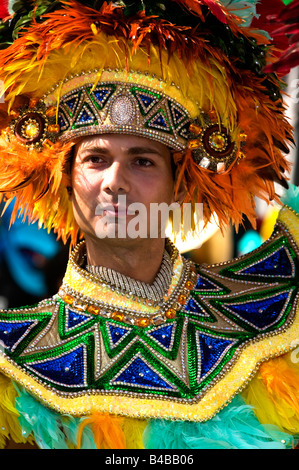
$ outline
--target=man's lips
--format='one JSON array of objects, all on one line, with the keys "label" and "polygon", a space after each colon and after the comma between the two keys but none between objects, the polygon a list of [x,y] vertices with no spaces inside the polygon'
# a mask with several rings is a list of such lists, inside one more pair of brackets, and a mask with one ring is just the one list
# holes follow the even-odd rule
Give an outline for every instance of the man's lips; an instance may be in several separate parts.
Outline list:
[{"label": "man's lips", "polygon": [[101,204],[97,209],[97,215],[106,215],[116,217],[123,217],[129,215],[131,215],[130,210],[129,212],[128,207],[110,204]]},{"label": "man's lips", "polygon": [[107,215],[112,215],[116,217],[123,217],[127,215],[127,210],[126,208],[122,208],[114,207],[110,209],[106,209],[105,211]]}]

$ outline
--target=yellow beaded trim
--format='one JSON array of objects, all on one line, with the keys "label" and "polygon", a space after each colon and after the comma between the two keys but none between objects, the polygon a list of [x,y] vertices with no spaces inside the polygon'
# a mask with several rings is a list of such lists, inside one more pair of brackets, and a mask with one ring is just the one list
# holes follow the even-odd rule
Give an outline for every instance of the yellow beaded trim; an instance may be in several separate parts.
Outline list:
[{"label": "yellow beaded trim", "polygon": [[280,211],[277,220],[278,222],[282,222],[287,228],[289,232],[299,248],[299,214],[298,214],[292,209],[287,206],[283,206],[283,207]]}]

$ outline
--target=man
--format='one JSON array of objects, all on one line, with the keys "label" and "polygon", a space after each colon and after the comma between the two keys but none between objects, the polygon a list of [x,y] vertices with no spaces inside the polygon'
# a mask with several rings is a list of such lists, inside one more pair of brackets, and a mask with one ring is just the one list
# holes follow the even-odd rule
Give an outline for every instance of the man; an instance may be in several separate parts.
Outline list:
[{"label": "man", "polygon": [[[200,267],[183,258],[173,244],[164,238],[164,218],[153,219],[152,206],[190,204],[190,229],[194,229],[196,204],[202,204],[205,223],[216,213],[221,225],[241,222],[244,215],[254,222],[254,196],[276,199],[274,181],[286,185],[284,171],[289,168],[282,151],[291,137],[290,128],[283,115],[278,79],[261,74],[255,63],[265,66],[266,36],[241,24],[237,17],[217,2],[168,1],[165,7],[155,3],[142,11],[136,6],[111,4],[93,8],[74,2],[65,5],[34,21],[24,33],[0,55],[1,75],[6,90],[0,146],[0,187],[8,203],[15,197],[16,208],[74,245],[59,293],[35,306],[0,312],[0,338],[2,342],[0,386],[9,403],[1,402],[3,447],[8,437],[17,442],[33,442],[41,448],[275,448],[293,448],[298,430],[298,366],[295,355],[298,342],[298,209],[282,208],[272,238],[251,254],[227,263]],[[85,238],[77,246],[78,234]]]}]

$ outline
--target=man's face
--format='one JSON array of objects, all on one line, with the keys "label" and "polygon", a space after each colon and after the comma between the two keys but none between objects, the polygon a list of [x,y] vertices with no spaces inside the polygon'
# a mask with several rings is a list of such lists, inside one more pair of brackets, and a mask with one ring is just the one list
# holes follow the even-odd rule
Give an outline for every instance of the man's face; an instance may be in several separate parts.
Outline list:
[{"label": "man's face", "polygon": [[[122,238],[127,240],[131,238],[138,238],[136,234],[146,231],[146,238],[150,237],[152,218],[150,218],[151,205],[165,203],[169,206],[174,202],[174,182],[171,161],[171,155],[169,149],[161,143],[141,137],[127,135],[108,134],[87,137],[81,140],[75,147],[75,157],[72,169],[72,200],[74,213],[77,223],[87,238]],[[137,211],[140,206],[142,211]]]}]

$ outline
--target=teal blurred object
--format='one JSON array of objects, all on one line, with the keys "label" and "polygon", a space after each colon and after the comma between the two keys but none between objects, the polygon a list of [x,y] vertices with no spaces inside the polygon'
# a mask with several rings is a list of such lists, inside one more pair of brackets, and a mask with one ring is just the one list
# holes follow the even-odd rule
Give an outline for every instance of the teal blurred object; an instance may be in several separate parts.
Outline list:
[{"label": "teal blurred object", "polygon": [[281,198],[282,203],[289,206],[292,209],[296,212],[299,213],[299,187],[295,185],[291,184],[289,184],[289,190],[285,191]]},{"label": "teal blurred object", "polygon": [[238,256],[247,254],[257,248],[261,245],[263,241],[261,235],[257,232],[253,230],[249,230],[242,236],[238,243],[237,250],[237,254]]},{"label": "teal blurred object", "polygon": [[0,262],[5,262],[13,280],[19,287],[27,293],[34,296],[40,296],[47,295],[47,288],[45,276],[43,269],[44,263],[58,254],[60,247],[53,233],[49,233],[44,229],[39,229],[37,223],[29,224],[21,218],[17,218],[14,224],[9,228],[10,218],[13,208],[13,203],[7,209],[0,220]]}]

